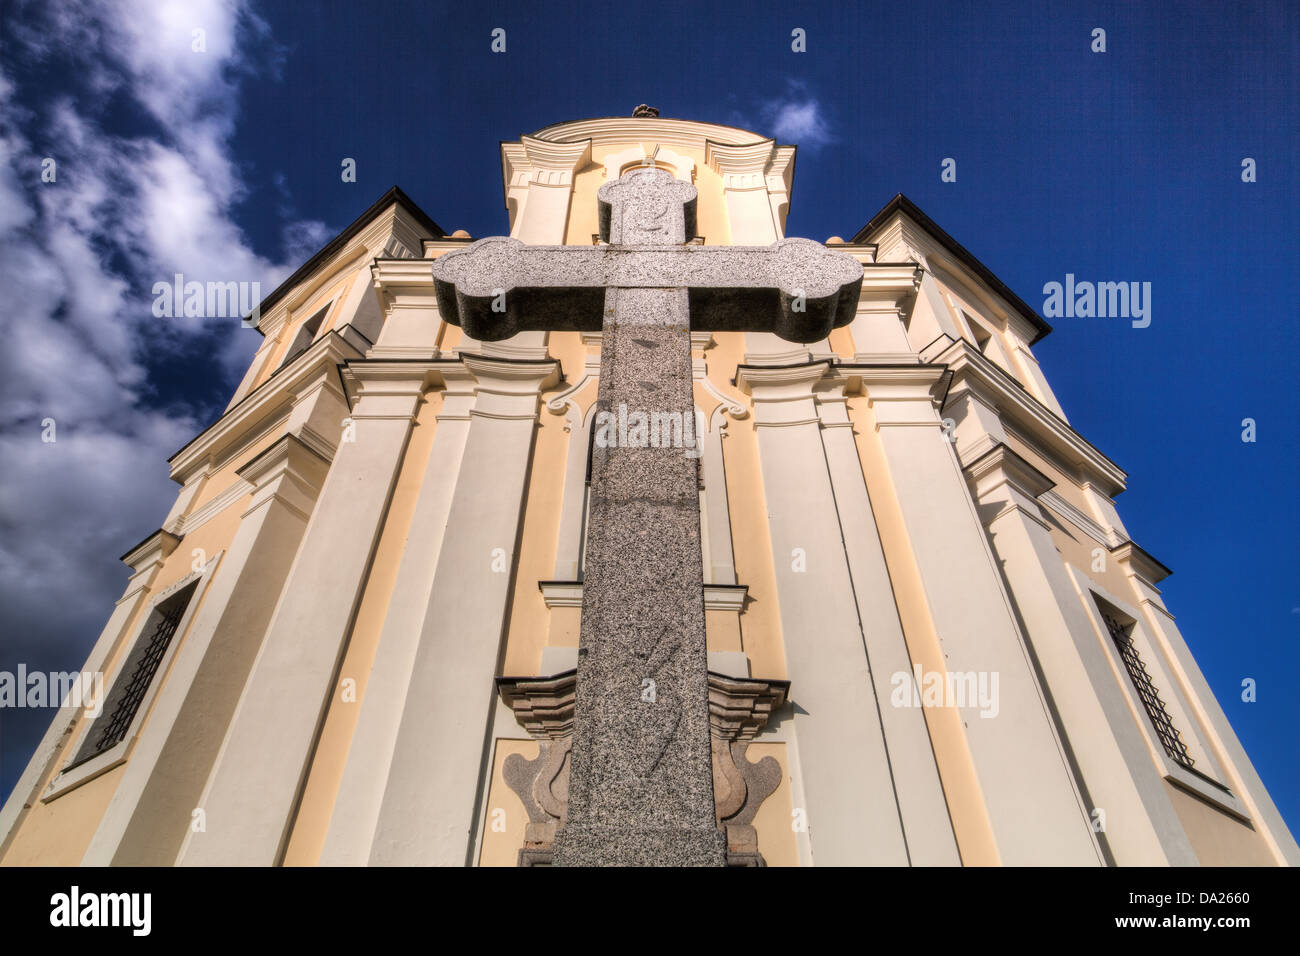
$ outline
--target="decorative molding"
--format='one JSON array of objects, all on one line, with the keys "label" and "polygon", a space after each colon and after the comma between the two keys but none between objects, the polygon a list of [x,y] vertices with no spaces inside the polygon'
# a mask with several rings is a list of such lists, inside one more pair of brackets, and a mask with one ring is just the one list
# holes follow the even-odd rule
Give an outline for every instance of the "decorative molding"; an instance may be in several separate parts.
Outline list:
[{"label": "decorative molding", "polygon": [[[743,611],[748,592],[748,586],[741,584],[704,584],[704,605],[706,610],[717,610],[737,612]],[[566,607],[583,607],[583,581],[557,581],[549,580],[537,582],[547,608]]]},{"label": "decorative molding", "polygon": [[1121,565],[1126,565],[1145,583],[1152,587],[1173,573],[1172,571],[1131,540],[1111,549],[1111,553]]},{"label": "decorative molding", "polygon": [[283,368],[173,455],[169,461],[173,480],[183,482],[197,468],[205,467],[208,461],[228,460],[265,432],[267,422],[285,414],[299,392],[305,391],[323,376],[332,382],[337,378],[337,367],[352,359],[361,359],[363,354],[336,332],[331,330],[320,338],[290,365]]},{"label": "decorative molding", "polygon": [[719,401],[722,408],[733,418],[738,420],[745,418],[749,415],[749,409],[745,404],[721,391],[706,375],[698,380],[704,390]]},{"label": "decorative molding", "polygon": [[570,405],[576,410],[580,410],[572,397],[582,390],[590,381],[595,381],[599,379],[600,365],[600,356],[588,354],[585,358],[582,376],[572,385],[546,401],[545,406],[551,413],[562,414]]},{"label": "decorative molding", "polygon": [[1093,518],[1069,502],[1053,489],[1045,492],[1039,496],[1039,503],[1074,525],[1109,550],[1123,543],[1124,538],[1110,533]]},{"label": "decorative molding", "polygon": [[982,396],[994,402],[1000,416],[1026,433],[1028,437],[1048,451],[1055,464],[1067,473],[1075,472],[1082,480],[1095,482],[1108,498],[1124,490],[1128,475],[1009,375],[963,340],[954,340],[947,336],[941,336],[920,352],[924,361],[944,365],[952,372],[954,382],[959,384],[969,379],[979,386]]},{"label": "decorative molding", "polygon": [[689,120],[658,118],[609,117],[588,119],[555,124],[536,131],[531,138],[553,142],[570,142],[588,140],[595,146],[651,142],[686,148],[703,149],[709,141],[721,145],[737,145],[755,142],[758,134],[739,128]]},{"label": "decorative molding", "polygon": [[643,144],[639,143],[618,152],[608,154],[603,161],[604,176],[607,181],[617,180],[626,168],[634,164],[643,163],[647,159],[653,159],[648,165],[657,165],[661,163],[672,167],[674,178],[689,183],[694,182],[695,160],[658,144],[648,152]]},{"label": "decorative molding", "polygon": [[[764,800],[776,790],[783,776],[779,762],[770,756],[753,764],[746,757],[747,748],[772,716],[789,698],[789,681],[733,678],[712,671],[708,673],[709,714],[716,821],[727,837],[729,866],[765,866],[752,822]],[[497,677],[497,692],[529,735],[540,742],[538,756],[530,760],[519,754],[510,754],[502,765],[503,779],[524,805],[529,818],[518,860],[520,866],[549,865],[556,831],[566,818],[577,671],[573,669],[551,676],[534,678]]]}]

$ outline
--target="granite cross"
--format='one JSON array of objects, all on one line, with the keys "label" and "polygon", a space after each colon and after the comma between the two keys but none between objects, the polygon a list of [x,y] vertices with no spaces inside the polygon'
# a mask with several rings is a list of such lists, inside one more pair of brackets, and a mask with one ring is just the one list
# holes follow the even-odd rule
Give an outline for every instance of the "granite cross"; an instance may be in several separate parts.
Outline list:
[{"label": "granite cross", "polygon": [[[436,259],[432,267],[440,315],[478,340],[495,341],[530,329],[602,332],[597,421],[618,419],[620,427],[598,431],[593,452],[568,812],[555,841],[555,865],[724,865],[726,845],[715,819],[710,740],[698,490],[690,331],[771,331],[792,342],[816,341],[853,319],[863,274],[858,260],[804,239],[784,239],[766,247],[687,246],[695,232],[696,189],[661,169],[641,167],[599,188],[600,247],[530,246],[509,238],[488,238]],[[665,430],[643,427],[654,420]]]}]

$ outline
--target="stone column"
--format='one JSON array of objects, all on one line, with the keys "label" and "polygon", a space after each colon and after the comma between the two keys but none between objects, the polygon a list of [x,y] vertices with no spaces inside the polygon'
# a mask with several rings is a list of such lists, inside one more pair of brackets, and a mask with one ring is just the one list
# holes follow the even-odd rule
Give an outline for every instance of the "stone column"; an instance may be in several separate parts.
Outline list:
[{"label": "stone column", "polygon": [[[380,676],[387,684],[366,689],[365,706],[376,711],[375,721],[389,731],[394,703],[371,695],[389,685],[402,696],[402,708],[389,761],[375,760],[375,771],[386,774],[369,856],[371,865],[467,865],[473,840],[481,768],[489,749],[489,722],[497,699],[493,682],[500,655],[541,391],[559,380],[556,362],[515,362],[464,355],[461,359],[476,381],[476,396],[430,590],[412,660],[404,674],[396,675],[387,663]],[[367,836],[362,831],[348,840],[350,862]],[[404,640],[393,646],[394,663],[404,663],[407,650]],[[353,772],[352,754],[374,735],[353,741],[347,770]],[[331,836],[342,837],[346,821],[331,822]],[[342,853],[342,841],[332,844]]]},{"label": "stone column", "polygon": [[279,861],[311,756],[396,480],[414,418],[431,365],[424,362],[355,361],[346,366],[360,390],[352,413],[353,439],[340,442],[279,603],[275,611],[201,802],[207,816],[207,832],[188,835],[179,862],[186,865],[270,865]]},{"label": "stone column", "polygon": [[753,397],[763,488],[771,536],[784,646],[795,708],[794,723],[801,768],[809,836],[816,865],[907,865],[908,852],[862,629],[813,392],[814,385],[828,372],[828,363],[820,362],[789,368],[740,367],[736,383]]},{"label": "stone column", "polygon": [[239,477],[253,485],[252,499],[181,645],[111,801],[83,859],[83,865],[174,865],[222,741],[222,732],[228,726],[301,539],[329,463],[295,437],[288,434],[239,470]]},{"label": "stone column", "polygon": [[981,524],[950,443],[945,437],[936,408],[947,380],[942,366],[856,367],[874,413],[880,441],[947,666],[952,673],[997,679],[996,716],[985,717],[972,706],[962,711],[968,745],[1001,861],[1009,865],[1097,865],[1101,860],[1091,832],[1087,811],[1078,793]]}]

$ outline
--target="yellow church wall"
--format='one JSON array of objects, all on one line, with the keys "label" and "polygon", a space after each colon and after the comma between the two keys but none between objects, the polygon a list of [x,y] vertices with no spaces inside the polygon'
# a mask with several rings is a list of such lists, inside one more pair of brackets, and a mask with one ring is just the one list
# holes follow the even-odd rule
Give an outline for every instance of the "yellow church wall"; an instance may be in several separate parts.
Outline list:
[{"label": "yellow church wall", "polygon": [[[283,865],[315,865],[319,859],[376,651],[437,428],[437,415],[442,408],[443,394],[440,390],[426,391],[403,458],[373,562],[368,575],[339,674],[339,682],[331,699],[303,789],[303,793],[286,848]],[[344,680],[355,680],[355,699],[343,699]]]},{"label": "yellow church wall", "polygon": [[[926,599],[923,584],[879,437],[874,414],[864,396],[849,397],[847,406],[867,484],[911,662],[928,672],[946,672],[947,668]],[[960,716],[956,707],[925,707],[924,714],[961,859],[964,865],[998,865],[1000,860]]]},{"label": "yellow church wall", "polygon": [[[98,776],[77,788],[66,792],[48,804],[39,802],[29,810],[0,866],[78,866],[106,810],[125,768],[124,763]],[[55,766],[61,768],[68,757],[62,753]]]},{"label": "yellow church wall", "polygon": [[[788,675],[784,650],[765,498],[762,484],[756,433],[752,410],[746,418],[734,420],[727,416],[727,431],[722,446],[737,582],[748,586],[748,599],[739,618],[741,647],[749,657],[752,676],[768,679],[786,679]],[[730,383],[737,366],[743,362],[744,333],[714,333],[714,346],[709,349],[708,376],[719,391],[752,409],[752,403]]]},{"label": "yellow church wall", "polygon": [[483,817],[480,850],[477,865],[487,867],[514,867],[518,865],[518,854],[524,843],[528,816],[522,802],[504,781],[503,768],[505,760],[512,754],[519,754],[531,761],[538,756],[541,744],[537,740],[500,738],[495,741],[492,776]]},{"label": "yellow church wall", "polygon": [[782,742],[752,742],[746,750],[746,760],[755,764],[769,755],[781,765],[780,785],[761,805],[753,821],[757,836],[759,849],[769,867],[799,867],[797,840],[793,826],[793,812],[792,781],[786,744]]},{"label": "yellow church wall", "polygon": [[[15,839],[0,865],[79,865],[131,758],[129,750],[127,761],[73,789],[64,791],[48,802],[37,801],[19,827]],[[150,587],[150,596],[143,600],[123,631],[125,636],[105,663],[104,676],[106,689],[116,677],[142,625],[152,597],[188,576],[193,571],[194,549],[202,549],[205,562],[229,545],[249,500],[247,496],[225,509],[185,538],[160,567]],[[73,746],[78,744],[87,721],[82,717],[63,740],[59,752],[41,783],[42,792],[71,758]],[[139,733],[146,731],[159,695],[153,694],[142,720]],[[155,677],[159,693],[170,675],[170,666]],[[189,631],[178,635],[175,652],[179,652]],[[194,610],[202,606],[203,596]]]},{"label": "yellow church wall", "polygon": [[287,419],[287,413],[258,426],[264,429],[263,433],[213,470],[186,510],[187,516],[227,491],[232,486],[243,481],[237,474],[238,470],[284,435],[282,426]]},{"label": "yellow church wall", "polygon": [[[502,667],[505,675],[537,675],[543,647],[555,643],[550,634],[554,610],[548,610],[538,586],[539,581],[553,579],[554,573],[569,443],[579,437],[565,431],[567,416],[546,410],[545,402],[573,384],[582,374],[586,352],[580,332],[556,332],[550,334],[548,342],[551,355],[560,361],[566,380],[542,395],[527,489],[518,557],[515,563],[511,605],[507,622],[507,643]],[[597,390],[589,384],[582,390],[583,402],[589,406]]]},{"label": "yellow church wall", "polygon": [[1201,865],[1206,866],[1274,866],[1277,862],[1262,837],[1250,826],[1212,806],[1166,780],[1165,785],[1177,815]]},{"label": "yellow church wall", "polygon": [[[590,245],[592,236],[598,232],[597,190],[605,183],[603,164],[607,156],[626,150],[632,143],[621,143],[592,149],[592,162],[576,172],[569,207],[569,219],[565,233],[565,244]],[[731,240],[720,176],[704,162],[704,150],[673,146],[672,151],[695,160],[695,173],[693,181],[699,195],[697,203],[697,232],[705,238],[707,245],[729,245]],[[655,143],[642,144],[652,151]]]},{"label": "yellow church wall", "polygon": [[[1048,514],[1053,542],[1060,553],[1063,561],[1106,590],[1116,594],[1125,594],[1130,584],[1116,561],[1111,560],[1108,547],[1102,544],[1073,522],[1068,515],[1060,514],[1044,503],[1044,509]],[[1055,483],[1054,491],[1067,502],[1085,514],[1091,513],[1084,490],[1049,459],[1042,455],[1018,435],[1008,431],[1007,442],[1009,447]],[[1097,547],[1106,552],[1103,571],[1095,571],[1096,558],[1093,553]]]},{"label": "yellow church wall", "polygon": [[[326,303],[330,301],[331,307],[317,332],[317,337],[332,327],[345,295],[355,277],[356,269],[348,269],[341,277],[316,293],[303,305],[296,307],[292,316],[278,333],[270,360],[266,361],[253,384],[253,389],[266,382],[280,366],[301,325]],[[329,281],[328,274],[322,274],[313,281],[320,283]],[[303,286],[309,286],[313,280],[308,280]],[[304,288],[300,285],[295,292]],[[367,263],[363,268],[369,268]]]}]

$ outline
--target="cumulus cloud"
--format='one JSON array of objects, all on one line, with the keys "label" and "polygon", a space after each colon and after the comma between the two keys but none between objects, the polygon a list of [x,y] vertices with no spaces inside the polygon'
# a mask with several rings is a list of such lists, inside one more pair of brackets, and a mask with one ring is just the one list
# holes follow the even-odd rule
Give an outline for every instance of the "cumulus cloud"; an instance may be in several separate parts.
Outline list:
[{"label": "cumulus cloud", "polygon": [[[179,273],[200,281],[259,281],[264,295],[329,236],[320,222],[286,222],[284,252],[278,263],[252,249],[232,215],[246,188],[231,151],[240,83],[256,70],[274,69],[280,54],[263,23],[238,0],[56,0],[8,10],[10,38],[0,76],[0,285],[7,292],[0,313],[0,462],[0,669],[73,669],[80,666],[127,577],[116,556],[159,525],[176,493],[164,462],[221,408],[210,399],[159,398],[151,383],[159,361],[205,362],[204,372],[228,398],[260,339],[236,320],[154,318],[152,286]],[[49,718],[49,712],[5,711],[0,796],[6,795]],[[37,89],[31,76],[68,61],[65,87]],[[127,135],[104,120],[125,102],[140,119]],[[41,181],[41,161],[48,156],[57,162],[55,183]],[[203,29],[203,53],[194,52],[195,29]],[[55,442],[41,440],[52,418]]]},{"label": "cumulus cloud", "polygon": [[834,141],[823,108],[817,98],[811,94],[803,84],[791,81],[784,94],[763,104],[761,110],[762,119],[778,141],[815,149]]}]

